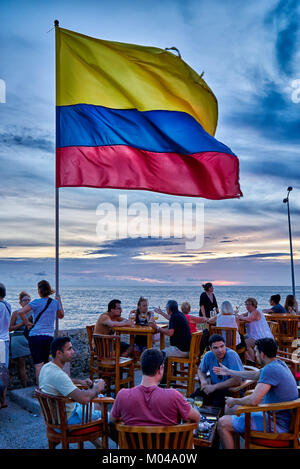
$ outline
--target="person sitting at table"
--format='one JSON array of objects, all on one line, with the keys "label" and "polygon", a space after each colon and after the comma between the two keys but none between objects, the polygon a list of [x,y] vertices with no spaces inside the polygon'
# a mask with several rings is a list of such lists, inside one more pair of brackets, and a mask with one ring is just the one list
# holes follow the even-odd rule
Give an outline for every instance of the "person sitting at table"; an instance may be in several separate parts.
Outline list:
[{"label": "person sitting at table", "polygon": [[[223,408],[225,405],[225,396],[231,395],[230,394],[229,388],[241,385],[242,378],[236,376],[230,377],[217,375],[214,371],[214,367],[224,364],[228,368],[241,371],[244,369],[238,354],[233,350],[226,347],[224,337],[218,334],[213,334],[209,339],[209,343],[210,351],[205,354],[201,362],[198,370],[198,374],[200,382],[200,387],[189,397],[194,398],[198,396],[202,397],[203,401],[203,405],[210,405]],[[209,381],[207,375],[208,371],[210,375],[210,383]]]},{"label": "person sitting at table", "polygon": [[[82,423],[83,404],[87,404],[104,390],[105,384],[104,380],[100,379],[94,383],[88,378],[83,380],[79,379],[71,379],[69,375],[64,371],[65,364],[70,362],[75,352],[72,345],[70,337],[64,336],[55,338],[51,343],[50,348],[53,360],[42,366],[39,376],[39,387],[42,392],[55,396],[60,396],[69,397],[73,400],[66,404],[67,423],[70,425]],[[101,416],[101,406],[97,403],[93,403],[90,411],[92,420],[98,420]],[[99,439],[91,441],[96,448],[101,448]],[[77,385],[89,386],[89,389],[85,390],[78,389]]]},{"label": "person sitting at table", "polygon": [[116,397],[109,417],[110,423],[110,437],[117,442],[117,433],[115,429],[115,424],[120,421],[126,425],[135,426],[155,425],[162,426],[177,425],[181,419],[186,422],[198,423],[200,419],[200,415],[178,391],[174,389],[163,389],[158,386],[164,374],[164,355],[159,349],[151,348],[144,351],[141,356],[142,381],[140,385],[128,389],[124,388],[120,390]]},{"label": "person sitting at table", "polygon": [[[257,374],[258,382],[253,392],[249,395],[242,398],[234,398],[230,397],[226,398],[226,412],[234,413],[236,406],[257,406],[262,402],[265,404],[292,401],[298,399],[298,391],[295,379],[287,365],[276,357],[278,347],[274,339],[270,338],[262,338],[256,341],[255,347],[255,351],[258,363],[264,367]],[[218,432],[224,449],[234,449],[234,440],[233,435],[235,432],[244,434],[245,430],[245,413],[240,416],[232,415],[224,415],[218,422]],[[288,432],[290,426],[291,414],[289,410],[276,411],[276,426],[277,432]],[[264,430],[265,421],[262,412],[255,412],[251,414],[251,428],[259,432]],[[268,431],[272,432],[273,426],[272,416],[270,416],[270,420],[266,423]],[[242,374],[234,371],[235,374],[242,376]],[[222,367],[218,371],[222,373]],[[225,370],[226,373],[233,370]]]},{"label": "person sitting at table", "polygon": [[294,295],[287,295],[284,306],[286,313],[293,314],[299,314],[298,311],[298,303]]},{"label": "person sitting at table", "polygon": [[[110,335],[114,334],[113,326],[114,327],[132,326],[133,322],[127,319],[121,317],[122,308],[121,307],[121,301],[117,299],[114,299],[109,302],[107,312],[103,313],[99,316],[94,329],[94,334]],[[130,344],[120,341],[120,355],[124,357],[128,357],[132,351]]]},{"label": "person sitting at table", "polygon": [[[236,338],[236,344],[237,350],[245,346],[245,342],[244,337],[240,335],[239,330],[239,320],[237,316],[235,316],[234,311],[232,305],[229,301],[224,301],[221,306],[221,313],[208,320],[208,324],[215,325],[218,327],[228,327],[237,329]],[[222,333],[225,340],[225,332]]]},{"label": "person sitting at table", "polygon": [[281,296],[278,294],[276,294],[271,296],[269,301],[270,301],[271,308],[267,309],[264,309],[263,312],[265,314],[286,314],[286,310],[285,309],[280,303]]},{"label": "person sitting at table", "polygon": [[255,353],[254,349],[256,340],[268,337],[274,339],[268,324],[264,315],[261,310],[257,308],[258,303],[255,298],[248,298],[245,303],[246,308],[248,312],[239,316],[239,321],[244,321],[246,324],[246,333],[245,337],[246,349],[246,357],[248,364],[256,366]]},{"label": "person sitting at table", "polygon": [[[148,309],[148,300],[141,296],[138,301],[137,305],[137,309],[130,312],[130,316],[134,315],[134,319],[136,325],[148,325],[151,319],[151,313]],[[136,335],[134,340],[135,348],[135,354],[139,357],[145,348],[147,348],[147,336]],[[153,340],[156,341],[160,339],[160,334],[155,335],[153,336]]]},{"label": "person sitting at table", "polygon": [[178,303],[174,300],[168,300],[166,307],[167,314],[164,314],[160,308],[156,308],[155,310],[157,313],[169,318],[169,323],[168,328],[162,328],[158,326],[155,322],[150,321],[149,324],[154,330],[170,337],[170,346],[165,348],[163,351],[166,355],[166,356],[187,357],[189,356],[189,352],[191,339],[191,334],[189,324],[185,316],[179,311],[178,307]]}]

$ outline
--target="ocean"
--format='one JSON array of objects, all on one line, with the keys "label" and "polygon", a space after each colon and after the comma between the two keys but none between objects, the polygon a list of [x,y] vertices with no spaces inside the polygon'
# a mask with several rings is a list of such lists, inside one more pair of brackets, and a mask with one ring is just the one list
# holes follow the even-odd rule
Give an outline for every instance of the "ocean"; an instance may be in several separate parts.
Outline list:
[{"label": "ocean", "polygon": [[[201,286],[199,288],[184,286],[185,287],[175,286],[142,286],[117,287],[101,287],[97,288],[79,287],[71,287],[65,288],[61,287],[60,293],[65,311],[65,318],[59,321],[59,329],[66,329],[83,328],[89,324],[94,324],[100,314],[106,311],[109,301],[115,298],[121,300],[121,305],[123,310],[122,316],[127,317],[131,309],[135,308],[138,300],[141,295],[149,300],[149,310],[159,306],[164,310],[166,303],[169,299],[176,300],[180,306],[183,301],[187,301],[191,304],[192,314],[198,315],[199,311],[199,297],[203,290]],[[262,286],[215,286],[214,291],[219,307],[223,301],[227,300],[231,302],[234,308],[238,305],[243,304],[248,297],[254,297],[258,302],[258,307],[263,309],[269,307],[269,299],[271,295],[279,293],[281,296],[281,303],[283,306],[287,295],[292,293],[291,288],[286,286],[280,287]],[[16,288],[7,288],[7,294],[6,299],[11,305],[13,310],[19,309],[18,295],[21,290]],[[27,291],[33,300],[38,297],[36,290],[31,288],[26,289],[24,286],[23,290]],[[300,286],[296,290],[296,296],[299,300],[300,294]],[[240,312],[246,311],[242,305]],[[160,317],[161,322],[165,322],[164,318]]]}]

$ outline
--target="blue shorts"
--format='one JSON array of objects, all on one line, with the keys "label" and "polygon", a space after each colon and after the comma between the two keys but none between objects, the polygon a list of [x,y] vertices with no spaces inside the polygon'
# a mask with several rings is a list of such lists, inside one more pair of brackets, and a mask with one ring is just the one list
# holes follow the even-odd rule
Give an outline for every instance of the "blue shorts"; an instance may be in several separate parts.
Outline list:
[{"label": "blue shorts", "polygon": [[[68,420],[68,424],[71,425],[77,424],[81,424],[82,420],[82,416],[83,408],[82,404],[75,402],[75,407],[72,413],[72,414]],[[91,420],[96,420],[101,418],[101,411],[94,408],[94,404],[92,404],[92,413]]]},{"label": "blue shorts", "polygon": [[[251,429],[254,430],[263,432],[264,430],[263,416],[263,412],[255,412],[251,413]],[[240,416],[232,415],[232,425],[235,431],[239,433],[244,433],[245,431],[245,413]],[[267,418],[266,427],[267,431],[269,432],[273,432],[273,423],[271,419],[271,430],[269,427],[268,420]],[[277,423],[276,425],[276,430],[278,433],[282,433],[288,431],[288,430],[280,428]]]}]

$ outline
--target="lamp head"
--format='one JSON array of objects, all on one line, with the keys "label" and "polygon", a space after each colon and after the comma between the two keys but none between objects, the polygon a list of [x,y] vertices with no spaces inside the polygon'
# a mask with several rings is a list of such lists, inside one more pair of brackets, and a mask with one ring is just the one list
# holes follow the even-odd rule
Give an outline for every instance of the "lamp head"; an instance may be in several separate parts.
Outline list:
[{"label": "lamp head", "polygon": [[283,198],[283,203],[287,203],[288,201],[288,199],[286,197],[284,200]]},{"label": "lamp head", "polygon": [[290,185],[287,190],[288,190],[288,192],[292,191],[293,189]]}]

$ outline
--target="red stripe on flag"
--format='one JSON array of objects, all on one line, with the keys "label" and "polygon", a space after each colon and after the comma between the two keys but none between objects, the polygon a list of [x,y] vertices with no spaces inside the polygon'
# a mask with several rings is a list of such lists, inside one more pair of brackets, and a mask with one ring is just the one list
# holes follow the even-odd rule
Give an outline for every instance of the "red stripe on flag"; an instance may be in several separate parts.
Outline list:
[{"label": "red stripe on flag", "polygon": [[175,153],[159,153],[141,150],[132,147],[116,145],[114,146],[86,147],[65,147],[56,149],[56,187],[84,187],[146,190],[176,195],[202,197],[215,200],[230,198],[236,198],[242,196],[239,184],[239,161],[237,157],[229,154],[213,152],[203,152],[191,155],[182,155]]}]

